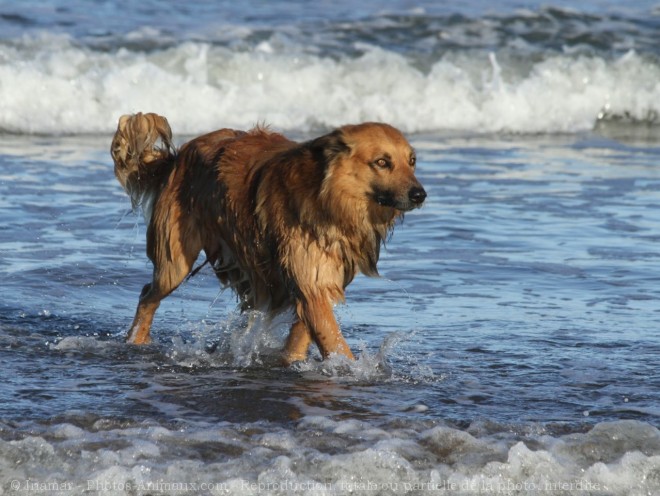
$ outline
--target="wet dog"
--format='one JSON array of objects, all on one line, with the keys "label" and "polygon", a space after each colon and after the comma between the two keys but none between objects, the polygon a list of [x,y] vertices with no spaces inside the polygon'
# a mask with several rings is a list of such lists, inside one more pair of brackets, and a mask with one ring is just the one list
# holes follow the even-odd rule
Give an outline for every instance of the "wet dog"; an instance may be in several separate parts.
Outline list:
[{"label": "wet dog", "polygon": [[273,314],[292,307],[297,315],[285,345],[283,359],[286,364],[305,359],[311,342],[315,342],[324,358],[333,353],[353,357],[335,319],[332,306],[344,300],[344,290],[359,271],[369,276],[376,275],[380,248],[399,217],[423,204],[427,194],[415,175],[416,158],[414,150],[400,132],[387,124],[371,123],[345,126],[318,138],[300,144],[260,126],[247,132],[223,129],[193,139],[177,150],[173,147],[170,126],[163,116],[140,113],[121,117],[111,148],[116,176],[135,206],[142,206],[147,224],[147,254],[154,266],[152,282],[143,288],[127,340],[136,344],[149,343],[151,323],[161,300],[175,290],[190,273],[202,249],[222,284],[232,287],[239,297],[242,310],[259,310]]}]

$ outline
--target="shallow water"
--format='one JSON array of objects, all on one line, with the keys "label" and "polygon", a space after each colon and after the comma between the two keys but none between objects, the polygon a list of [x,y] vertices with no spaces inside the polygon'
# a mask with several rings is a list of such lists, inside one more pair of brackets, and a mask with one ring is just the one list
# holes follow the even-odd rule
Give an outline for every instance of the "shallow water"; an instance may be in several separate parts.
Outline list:
[{"label": "shallow water", "polygon": [[[506,1],[493,4],[475,0],[449,5],[432,1],[352,2],[173,2],[169,0],[83,2],[72,0],[0,2],[0,356],[4,369],[0,390],[0,494],[334,494],[653,495],[660,493],[659,279],[660,201],[659,137],[660,11],[652,2],[563,2]],[[144,253],[145,226],[114,178],[108,148],[119,114],[153,110],[169,117],[177,141],[222,126],[246,128],[263,121],[301,140],[348,122],[383,119],[406,131],[418,152],[420,178],[430,195],[423,209],[409,213],[382,251],[379,279],[356,278],[336,314],[358,361],[312,359],[285,370],[275,365],[286,335],[288,315],[248,331],[232,294],[221,290],[207,267],[162,303],[153,326],[153,345],[136,348],[122,342],[142,287],[152,271]]]},{"label": "shallow water", "polygon": [[273,367],[286,333],[286,317],[273,328],[246,332],[232,295],[218,288],[213,274],[204,269],[162,304],[153,329],[155,344],[139,349],[122,344],[142,284],[149,280],[150,268],[144,255],[144,226],[113,177],[105,138],[7,137],[0,163],[0,243],[3,296],[0,306],[0,351],[6,374],[0,393],[0,457],[5,491],[13,481],[59,482],[73,495],[84,489],[134,494],[173,493],[175,483],[204,484],[208,493],[253,494],[343,494],[350,488],[375,494],[432,494],[465,489],[464,493],[526,494],[533,489],[559,492],[563,483],[586,494],[650,494],[660,489],[660,434],[657,430],[660,383],[655,367],[660,349],[656,246],[660,230],[658,148],[649,143],[625,143],[593,133],[559,137],[411,136],[419,156],[419,176],[429,193],[428,203],[398,226],[381,259],[381,279],[358,278],[348,289],[347,304],[336,308],[343,331],[359,358],[355,364],[315,358],[290,370]]}]

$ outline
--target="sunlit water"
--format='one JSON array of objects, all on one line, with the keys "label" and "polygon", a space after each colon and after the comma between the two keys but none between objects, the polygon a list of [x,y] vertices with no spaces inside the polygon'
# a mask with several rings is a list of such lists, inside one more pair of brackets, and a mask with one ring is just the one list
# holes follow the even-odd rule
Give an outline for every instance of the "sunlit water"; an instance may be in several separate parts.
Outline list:
[{"label": "sunlit water", "polygon": [[[517,494],[652,495],[660,493],[660,377],[656,370],[660,346],[660,178],[657,116],[660,111],[658,9],[641,1],[632,6],[597,0],[576,7],[563,1],[541,8],[533,2],[463,2],[458,5],[355,2],[120,2],[38,1],[0,2],[0,355],[0,494],[349,494]],[[245,128],[264,121],[298,139],[315,136],[337,124],[383,119],[405,130],[418,152],[420,179],[430,195],[424,207],[407,215],[382,252],[379,279],[357,278],[347,290],[347,303],[335,309],[357,362],[313,357],[287,370],[276,366],[291,316],[248,330],[230,291],[223,291],[206,267],[162,303],[153,326],[154,344],[144,347],[126,346],[124,337],[151,267],[144,253],[145,226],[114,178],[108,148],[119,115],[140,110],[168,115],[179,144],[191,135],[227,125]]]}]

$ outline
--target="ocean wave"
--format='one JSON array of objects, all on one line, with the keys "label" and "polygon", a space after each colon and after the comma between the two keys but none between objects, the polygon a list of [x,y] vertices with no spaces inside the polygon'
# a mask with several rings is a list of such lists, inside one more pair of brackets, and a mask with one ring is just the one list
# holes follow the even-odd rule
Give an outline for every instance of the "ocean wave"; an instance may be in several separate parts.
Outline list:
[{"label": "ocean wave", "polygon": [[335,57],[277,50],[270,41],[262,41],[252,50],[239,50],[203,42],[183,42],[169,48],[151,51],[118,50],[101,51],[79,44],[67,36],[42,35],[0,45],[0,131],[22,134],[93,134],[113,132],[120,114],[149,110],[167,116],[176,135],[196,134],[220,127],[247,128],[264,121],[279,130],[307,132],[326,129],[351,122],[373,120],[390,122],[406,132],[444,131],[538,133],[574,133],[592,129],[600,119],[655,124],[660,108],[660,64],[649,56],[630,51],[619,57],[554,53],[522,57],[510,51],[492,52],[449,51],[425,66],[409,56],[373,46],[363,46],[361,56]]}]

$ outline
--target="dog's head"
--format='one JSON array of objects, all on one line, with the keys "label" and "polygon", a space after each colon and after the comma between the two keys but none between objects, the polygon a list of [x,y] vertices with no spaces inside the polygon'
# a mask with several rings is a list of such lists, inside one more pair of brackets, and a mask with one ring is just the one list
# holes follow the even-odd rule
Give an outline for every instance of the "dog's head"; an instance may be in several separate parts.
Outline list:
[{"label": "dog's head", "polygon": [[386,124],[378,123],[366,123],[345,126],[315,141],[318,152],[326,165],[326,178],[324,189],[334,189],[333,196],[344,195],[358,201],[365,201],[383,208],[404,212],[420,207],[423,203],[427,194],[415,175],[416,157],[414,150],[400,131]]}]

